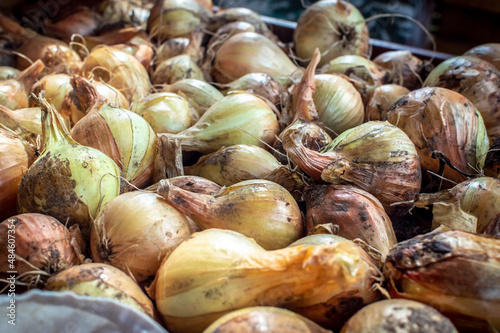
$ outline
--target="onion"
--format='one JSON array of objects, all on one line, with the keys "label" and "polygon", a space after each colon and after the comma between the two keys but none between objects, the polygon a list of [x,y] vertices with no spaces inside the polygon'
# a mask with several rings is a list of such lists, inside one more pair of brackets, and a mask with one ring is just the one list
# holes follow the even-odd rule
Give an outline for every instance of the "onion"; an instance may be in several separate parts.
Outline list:
[{"label": "onion", "polygon": [[100,263],[85,263],[87,264],[77,265],[67,269],[51,277],[47,282],[45,289],[58,292],[70,291],[80,295],[111,298],[123,304],[129,305],[151,317],[155,317],[155,312],[154,307],[151,301],[142,291],[138,284],[123,272],[112,266]]},{"label": "onion", "polygon": [[120,167],[125,178],[129,182],[134,186],[141,188],[150,184],[152,180],[156,147],[156,136],[150,125],[140,116],[130,111],[124,109],[114,108],[106,105],[101,108],[90,113],[79,121],[72,129],[71,132],[72,138],[82,145],[97,149],[109,156]]},{"label": "onion", "polygon": [[140,37],[136,37],[124,44],[116,44],[112,46],[133,56],[141,63],[146,70],[149,70],[154,56],[154,52],[153,48],[148,41]]},{"label": "onion", "polygon": [[486,176],[500,178],[500,136],[495,139],[495,140],[488,151],[485,159],[484,172]]},{"label": "onion", "polygon": [[338,235],[348,239],[360,239],[376,249],[382,254],[382,262],[390,249],[397,241],[391,221],[379,200],[367,192],[352,186],[340,185],[318,185],[307,190],[305,194],[307,228],[310,233],[316,226],[330,223],[336,225],[338,229]]},{"label": "onion", "polygon": [[307,333],[331,333],[331,331],[323,329],[322,327],[306,318],[285,309],[267,306],[257,306],[234,311],[227,314],[218,319],[202,332],[207,333],[227,333],[234,332],[257,333],[280,332]]},{"label": "onion", "polygon": [[143,117],[151,126],[156,133],[179,133],[189,128],[196,123],[199,117],[197,113],[186,99],[174,93],[154,93],[134,102],[131,107],[132,111]]},{"label": "onion", "polygon": [[402,97],[411,91],[402,86],[394,84],[385,84],[374,89],[369,96],[366,106],[365,117],[365,121],[380,120],[385,120],[388,110]]},{"label": "onion", "polygon": [[85,59],[81,69],[82,75],[97,78],[116,88],[125,95],[130,103],[136,98],[141,98],[147,95],[151,90],[151,84],[147,71],[138,60],[131,55],[115,48],[103,45],[94,48],[90,54]]},{"label": "onion", "polygon": [[103,101],[111,106],[116,108],[129,109],[129,103],[125,96],[118,90],[112,86],[108,84],[98,81],[90,81],[96,90],[97,94],[101,97]]},{"label": "onion", "polygon": [[484,326],[498,330],[500,326],[500,320],[498,313],[500,298],[499,288],[500,284],[500,257],[500,240],[494,238],[458,231],[436,231],[418,236],[398,244],[392,248],[387,258],[384,268],[384,274],[388,282],[389,291],[392,297],[403,298],[418,301],[432,306],[438,309],[454,322],[458,329],[462,330],[461,323],[467,324],[468,331],[479,332],[485,332]]},{"label": "onion", "polygon": [[279,126],[275,110],[266,101],[259,97],[248,93],[235,93],[227,96],[212,105],[200,118],[196,124],[189,128],[177,134],[160,134],[170,140],[178,140],[184,151],[197,151],[203,154],[214,152],[224,146],[228,146],[236,144],[250,144],[265,147],[273,142],[279,130]]},{"label": "onion", "polygon": [[0,105],[0,124],[12,130],[24,140],[35,144],[37,136],[42,135],[41,116],[41,111],[39,107],[20,109],[13,111]]},{"label": "onion", "polygon": [[35,152],[33,148],[13,132],[4,128],[0,124],[0,213],[0,219],[5,219],[17,213],[16,205],[17,195],[19,185],[23,176],[35,159]]},{"label": "onion", "polygon": [[157,64],[161,63],[166,60],[173,57],[184,54],[190,43],[190,39],[185,37],[178,37],[176,38],[172,38],[167,40],[160,45],[156,51],[156,56],[155,63]]},{"label": "onion", "polygon": [[13,79],[17,78],[21,71],[12,67],[8,66],[0,66],[0,80],[4,80]]},{"label": "onion", "polygon": [[[0,264],[0,272],[5,273],[9,271],[15,271],[18,275],[18,282],[29,284],[31,286],[38,286],[38,283],[46,280],[46,276],[62,271],[72,266],[80,263],[84,256],[79,252],[79,248],[73,245],[75,241],[66,227],[53,217],[48,216],[41,214],[21,214],[11,217],[0,224],[0,257],[2,261]],[[9,255],[15,253],[15,258],[11,259]],[[14,268],[8,264],[14,262]],[[15,247],[8,246],[13,243]],[[41,278],[41,281],[36,280]]]},{"label": "onion", "polygon": [[498,120],[500,117],[500,71],[487,61],[475,57],[461,56],[451,58],[446,60],[437,66],[428,76],[423,85],[427,87],[440,87],[450,89],[459,93],[471,101],[481,114],[489,137],[493,141],[496,137],[500,136],[500,125]]},{"label": "onion", "polygon": [[32,86],[39,76],[44,68],[42,61],[38,60],[18,75],[16,79],[11,79],[0,81],[0,104],[10,109],[15,110],[29,107],[28,106],[28,96]]},{"label": "onion", "polygon": [[[210,195],[220,191],[222,187],[216,183],[205,178],[196,176],[184,175],[186,176],[181,176],[170,178],[169,181],[171,184],[182,189],[195,193],[206,194]],[[156,192],[160,186],[160,182],[158,182],[153,185],[148,187],[146,190]]]},{"label": "onion", "polygon": [[485,60],[489,62],[493,65],[500,71],[500,43],[488,43],[486,44],[479,45],[470,49],[463,54],[465,56],[473,56]]},{"label": "onion", "polygon": [[152,4],[133,1],[110,0],[99,1],[95,9],[99,14],[101,14],[104,20],[108,25],[128,23],[134,25],[139,25],[145,23],[150,11]]},{"label": "onion", "polygon": [[44,147],[42,153],[30,167],[22,179],[19,187],[17,204],[19,213],[42,213],[52,216],[70,226],[76,224],[81,228],[84,238],[88,239],[91,219],[96,216],[101,206],[120,193],[120,169],[108,156],[96,149],[79,145],[70,135],[62,125],[62,118],[53,107],[40,96],[39,101],[42,111],[43,141]]},{"label": "onion", "polygon": [[212,195],[208,195],[189,192],[173,185],[167,180],[161,181],[158,193],[162,196],[174,207],[189,217],[203,229],[212,228],[219,228],[237,231],[248,237],[252,237],[260,245],[268,250],[283,248],[301,237],[303,233],[302,218],[299,207],[294,199],[286,189],[271,181],[258,179],[239,182],[226,188]]},{"label": "onion", "polygon": [[450,189],[435,193],[423,193],[419,195],[415,204],[418,207],[425,207],[433,204],[433,226],[436,227],[443,225],[459,230],[476,233],[482,233],[488,225],[500,218],[500,179],[488,177],[479,177],[458,184]]},{"label": "onion", "polygon": [[320,152],[306,148],[302,143],[304,134],[299,128],[290,128],[282,133],[283,145],[289,156],[303,171],[316,180],[321,180],[337,184],[347,184],[354,185],[372,194],[381,202],[390,217],[406,214],[419,191],[421,183],[421,173],[419,159],[415,146],[405,133],[397,127],[386,122],[373,121],[362,124],[344,132],[333,141]]},{"label": "onion", "polygon": [[385,52],[377,56],[373,61],[377,65],[389,72],[389,76],[386,80],[386,82],[400,85],[405,87],[410,90],[415,90],[421,88],[423,80],[428,73],[427,68],[430,66],[425,64],[422,60],[413,55],[410,51],[405,51],[393,51]]},{"label": "onion", "polygon": [[137,281],[140,282],[155,275],[163,259],[171,253],[179,244],[190,236],[191,232],[188,219],[164,200],[161,196],[152,193],[136,191],[123,194],[110,201],[97,216],[93,224],[93,230],[91,234],[91,249],[94,262],[101,262],[112,265],[127,273]]},{"label": "onion", "polygon": [[389,300],[384,300],[368,305],[356,313],[343,327],[341,333],[358,333],[362,332],[383,333],[391,333],[396,331],[407,332],[448,333],[459,333],[449,319],[442,315],[435,309],[430,306],[415,301],[399,299],[391,299]]},{"label": "onion", "polygon": [[342,294],[345,289],[358,288],[364,283],[369,288],[368,279],[377,276],[375,265],[365,260],[366,253],[350,241],[343,241],[332,244],[310,245],[300,245],[273,251],[266,251],[251,239],[232,231],[216,229],[209,229],[195,234],[179,246],[164,262],[157,273],[154,293],[157,307],[170,332],[200,332],[221,316],[231,311],[251,306],[268,305],[290,307],[293,303],[294,311],[301,306],[312,305]]},{"label": "onion", "polygon": [[94,35],[103,23],[102,17],[92,9],[85,7],[77,7],[72,13],[64,17],[63,19],[56,22],[48,22],[45,27],[46,34],[61,40],[68,42],[70,41],[73,34],[77,34],[81,36]]},{"label": "onion", "polygon": [[243,32],[230,37],[220,47],[216,54],[211,74],[217,83],[228,83],[250,73],[264,73],[272,76],[284,85],[292,76],[301,74],[302,69],[296,66],[284,52],[275,44],[269,39],[262,35],[252,32]]},{"label": "onion", "polygon": [[170,85],[165,86],[162,91],[175,93],[186,99],[189,103],[197,112],[201,117],[211,106],[224,97],[222,93],[218,91],[215,87],[204,81],[195,79],[182,79],[184,80],[177,81]]},{"label": "onion", "polygon": [[170,58],[166,60],[159,64],[153,74],[152,78],[152,82],[159,85],[164,84],[171,84],[177,81],[190,78],[193,79],[203,80],[204,78],[203,73],[196,63],[192,59],[189,55],[184,54]]},{"label": "onion", "polygon": [[[442,179],[431,177],[430,171],[451,181],[457,183],[464,181],[467,177],[462,173],[476,174],[476,170],[482,168],[488,147],[488,139],[481,115],[470,101],[456,92],[443,88],[424,88],[414,91],[399,99],[387,114],[387,120],[402,129],[414,143],[420,158],[420,163],[426,177],[430,177],[429,186],[447,188],[451,187],[453,183],[443,183]],[[458,171],[443,163],[440,159],[434,158],[437,152],[445,156]]]},{"label": "onion", "polygon": [[355,6],[345,1],[339,0],[328,0],[315,3],[308,7],[300,16],[293,34],[293,38],[298,57],[308,62],[315,49],[319,48],[322,58],[320,66],[327,64],[330,60],[343,55],[358,55],[366,57],[368,52],[369,40],[369,33],[362,15]]},{"label": "onion", "polygon": [[265,98],[275,105],[276,105],[283,101],[286,92],[284,86],[278,81],[270,75],[262,73],[249,73],[232,82],[225,84],[219,85],[223,93],[227,94],[232,91],[244,91],[258,95]]}]

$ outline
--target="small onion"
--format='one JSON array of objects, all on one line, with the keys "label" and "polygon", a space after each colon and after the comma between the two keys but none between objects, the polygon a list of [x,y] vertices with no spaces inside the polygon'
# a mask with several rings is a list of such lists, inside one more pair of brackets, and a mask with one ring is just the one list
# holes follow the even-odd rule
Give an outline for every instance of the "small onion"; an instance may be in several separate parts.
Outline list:
[{"label": "small onion", "polygon": [[365,121],[380,120],[385,120],[388,110],[402,97],[411,91],[402,86],[394,84],[386,84],[375,88],[369,96],[366,106],[365,115]]},{"label": "small onion", "polygon": [[102,262],[116,267],[132,276],[136,281],[140,282],[155,275],[163,259],[191,234],[189,223],[187,218],[164,200],[161,196],[153,193],[135,191],[120,195],[109,202],[94,220],[90,243],[92,255],[94,262]]},{"label": "small onion", "polygon": [[388,300],[383,300],[366,306],[349,319],[342,329],[340,333],[383,333],[404,332],[448,333],[459,333],[451,321],[432,307],[419,302],[401,299],[392,299]]},{"label": "small onion", "polygon": [[355,55],[366,56],[368,52],[369,40],[369,33],[363,16],[355,6],[343,0],[326,0],[314,3],[305,10],[300,16],[297,22],[297,26],[293,33],[293,38],[298,57],[308,62],[315,49],[318,47],[322,55],[322,59],[319,65],[327,64],[330,60],[343,55]]},{"label": "small onion", "polygon": [[71,130],[71,135],[76,141],[82,145],[97,149],[109,156],[121,169],[125,179],[135,186],[141,188],[151,183],[153,175],[154,162],[156,149],[156,137],[155,133],[149,124],[141,117],[133,112],[124,109],[114,108],[106,105],[97,110],[92,111],[79,121]]},{"label": "small onion", "polygon": [[[413,91],[397,101],[387,114],[387,120],[400,128],[410,137],[417,149],[422,169],[427,177],[432,177],[426,171],[430,171],[451,181],[457,183],[464,181],[467,177],[462,173],[476,174],[476,170],[483,167],[489,144],[484,123],[480,114],[471,102],[460,94],[444,88],[431,88],[427,87]],[[434,157],[436,150],[444,155],[454,167],[463,173],[458,172]],[[442,179],[436,178],[431,178],[429,186],[449,188],[453,184],[443,183]]]},{"label": "small onion", "polygon": [[154,306],[149,298],[144,294],[139,285],[123,272],[112,266],[100,263],[87,263],[71,267],[51,277],[47,282],[45,289],[59,292],[70,291],[80,295],[85,295],[97,297],[105,297],[114,299],[119,302],[133,307],[149,316],[154,318],[155,314]]},{"label": "small onion", "polygon": [[[7,244],[15,244],[15,270],[19,275],[25,273],[31,272],[37,276],[41,273],[43,276],[60,272],[74,265],[79,264],[81,260],[79,250],[73,246],[73,240],[70,233],[67,228],[56,219],[47,215],[32,213],[34,214],[22,214],[11,217],[0,224],[0,257],[2,261],[0,265],[0,273],[6,273],[13,270],[9,265],[8,254],[12,248]],[[15,239],[15,243],[9,241],[9,239]]]},{"label": "small onion", "polygon": [[15,110],[28,107],[29,101],[28,95],[33,85],[45,67],[41,60],[38,60],[23,71],[14,79],[9,79],[0,81],[0,104],[10,109]]},{"label": "small onion", "polygon": [[249,73],[233,81],[226,84],[219,85],[223,93],[227,94],[232,91],[244,91],[258,95],[265,98],[275,105],[276,105],[283,101],[285,94],[285,89],[282,84],[270,75],[262,73]]},{"label": "small onion", "polygon": [[496,69],[500,71],[500,43],[489,43],[485,44],[479,45],[470,49],[463,54],[465,56],[473,56],[485,60],[489,62],[496,67]]},{"label": "small onion", "polygon": [[151,126],[156,133],[179,133],[191,127],[197,121],[199,117],[196,111],[184,98],[174,93],[162,92],[164,93],[154,93],[134,102],[131,107],[132,111],[143,117]]},{"label": "small onion", "polygon": [[184,54],[182,55],[176,56],[165,60],[159,64],[153,74],[152,78],[152,82],[157,85],[166,84],[171,84],[177,81],[185,79],[194,79],[203,80],[204,78],[203,73],[196,63],[192,59],[189,55]]},{"label": "small onion", "polygon": [[428,73],[427,68],[423,61],[415,56],[409,51],[388,51],[390,52],[385,52],[377,56],[373,61],[376,64],[389,72],[389,76],[386,81],[386,82],[400,85],[410,90],[415,90],[421,88],[423,80]]},{"label": "small onion", "polygon": [[268,250],[283,248],[300,238],[303,233],[302,218],[299,207],[294,199],[286,189],[274,182],[258,179],[243,181],[230,186],[213,195],[207,195],[189,192],[173,185],[167,180],[161,180],[158,192],[163,197],[174,207],[192,219],[201,229],[216,228],[234,230],[254,239],[259,245]]},{"label": "small onion", "polygon": [[500,117],[500,71],[487,61],[475,57],[465,56],[449,58],[437,66],[428,76],[424,84],[425,87],[440,87],[449,89],[459,93],[471,101],[481,114],[488,134],[492,141],[500,135],[500,124],[498,120]]}]

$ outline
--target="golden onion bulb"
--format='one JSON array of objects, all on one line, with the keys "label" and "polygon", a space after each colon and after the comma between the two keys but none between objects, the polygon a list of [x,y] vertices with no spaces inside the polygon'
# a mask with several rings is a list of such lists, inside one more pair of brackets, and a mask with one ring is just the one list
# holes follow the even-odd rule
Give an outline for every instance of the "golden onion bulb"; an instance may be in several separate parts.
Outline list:
[{"label": "golden onion bulb", "polygon": [[0,81],[0,104],[10,109],[15,110],[25,108],[27,108],[29,103],[29,98],[28,96],[33,85],[41,73],[45,66],[39,59],[22,72],[14,79],[9,79]]},{"label": "golden onion bulb", "polygon": [[170,85],[165,86],[162,90],[162,92],[170,92],[175,93],[182,97],[184,97],[200,116],[204,114],[211,106],[224,97],[225,96],[213,86],[205,81],[194,79],[182,79],[184,80],[177,81]]},{"label": "golden onion bulb", "polygon": [[8,66],[0,66],[0,80],[2,80],[15,79],[21,72],[21,71],[15,68]]},{"label": "golden onion bulb", "polygon": [[153,175],[154,162],[156,150],[156,136],[154,131],[148,123],[141,117],[134,112],[105,105],[98,110],[92,111],[83,118],[72,128],[71,132],[72,138],[82,145],[97,149],[109,156],[121,169],[126,180],[135,186],[141,188],[151,183]]},{"label": "golden onion bulb", "polygon": [[369,40],[368,30],[363,16],[355,6],[343,0],[324,0],[312,4],[301,14],[297,22],[297,25],[293,33],[293,39],[298,57],[308,62],[312,56],[315,49],[319,48],[322,58],[319,64],[321,66],[328,63],[330,60],[343,55],[358,55],[366,57],[368,52]]},{"label": "golden onion bulb", "polygon": [[191,230],[187,217],[173,207],[157,194],[148,192],[135,191],[122,194],[109,202],[94,220],[90,243],[93,262],[100,262],[112,265],[127,273],[137,281],[140,282],[155,275],[163,259],[167,256],[182,242],[190,236]]},{"label": "golden onion bulb", "polygon": [[278,81],[270,75],[262,73],[249,73],[233,81],[226,84],[219,85],[221,88],[223,93],[227,95],[230,91],[244,91],[258,95],[265,98],[275,105],[276,105],[285,100],[285,87]]},{"label": "golden onion bulb", "polygon": [[185,79],[192,79],[203,80],[204,78],[203,73],[196,63],[192,59],[189,55],[183,54],[165,60],[159,64],[153,74],[152,78],[152,82],[158,85],[167,84],[171,84],[177,81]]},{"label": "golden onion bulb", "polygon": [[385,84],[374,89],[369,96],[368,100],[366,104],[365,117],[365,121],[381,120],[385,120],[388,110],[402,97],[411,91],[402,86],[394,84]]},{"label": "golden onion bulb", "polygon": [[90,81],[96,90],[97,94],[103,99],[103,101],[111,106],[116,108],[129,109],[129,103],[125,96],[118,90],[112,86],[103,82],[99,81]]},{"label": "golden onion bulb", "polygon": [[[441,188],[449,188],[455,183],[463,182],[467,177],[462,173],[475,174],[483,167],[489,144],[485,126],[481,115],[470,101],[460,94],[448,89],[427,87],[413,91],[399,99],[393,107],[388,111],[386,119],[392,124],[396,125],[406,133],[415,145],[420,159],[420,163],[425,176],[430,178],[430,186]],[[449,166],[437,156],[436,152],[445,156],[457,171]],[[445,181],[432,175],[428,171],[438,174],[451,182]]]}]

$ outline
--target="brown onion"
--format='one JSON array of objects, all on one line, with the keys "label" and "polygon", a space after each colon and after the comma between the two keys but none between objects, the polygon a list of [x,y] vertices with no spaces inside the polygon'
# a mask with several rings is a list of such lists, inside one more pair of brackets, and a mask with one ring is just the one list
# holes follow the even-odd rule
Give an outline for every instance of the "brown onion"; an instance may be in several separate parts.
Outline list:
[{"label": "brown onion", "polygon": [[83,36],[90,35],[94,35],[103,23],[102,17],[92,9],[85,7],[77,7],[73,12],[57,22],[50,22],[45,25],[46,34],[55,38],[69,42],[73,34],[77,34]]},{"label": "brown onion", "polygon": [[394,84],[387,84],[375,88],[370,94],[366,105],[365,116],[365,121],[380,120],[385,120],[388,110],[395,104],[398,99],[411,92],[408,89],[402,86]]},{"label": "brown onion", "polygon": [[415,56],[409,51],[388,51],[377,56],[373,61],[375,63],[389,72],[389,76],[386,81],[386,82],[403,86],[410,90],[421,88],[423,80],[428,73],[430,65],[426,65],[423,61]]}]

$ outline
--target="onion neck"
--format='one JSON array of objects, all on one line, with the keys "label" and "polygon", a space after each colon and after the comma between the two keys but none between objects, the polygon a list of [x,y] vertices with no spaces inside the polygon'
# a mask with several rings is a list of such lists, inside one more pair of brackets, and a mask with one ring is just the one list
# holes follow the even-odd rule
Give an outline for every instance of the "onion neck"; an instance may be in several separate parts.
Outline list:
[{"label": "onion neck", "polygon": [[308,121],[318,120],[318,114],[313,99],[313,95],[315,88],[315,82],[314,77],[317,66],[321,58],[319,49],[316,48],[312,57],[311,61],[303,75],[299,84],[294,90],[294,94],[297,98],[294,107],[294,117],[293,122],[298,119],[302,118]]}]

